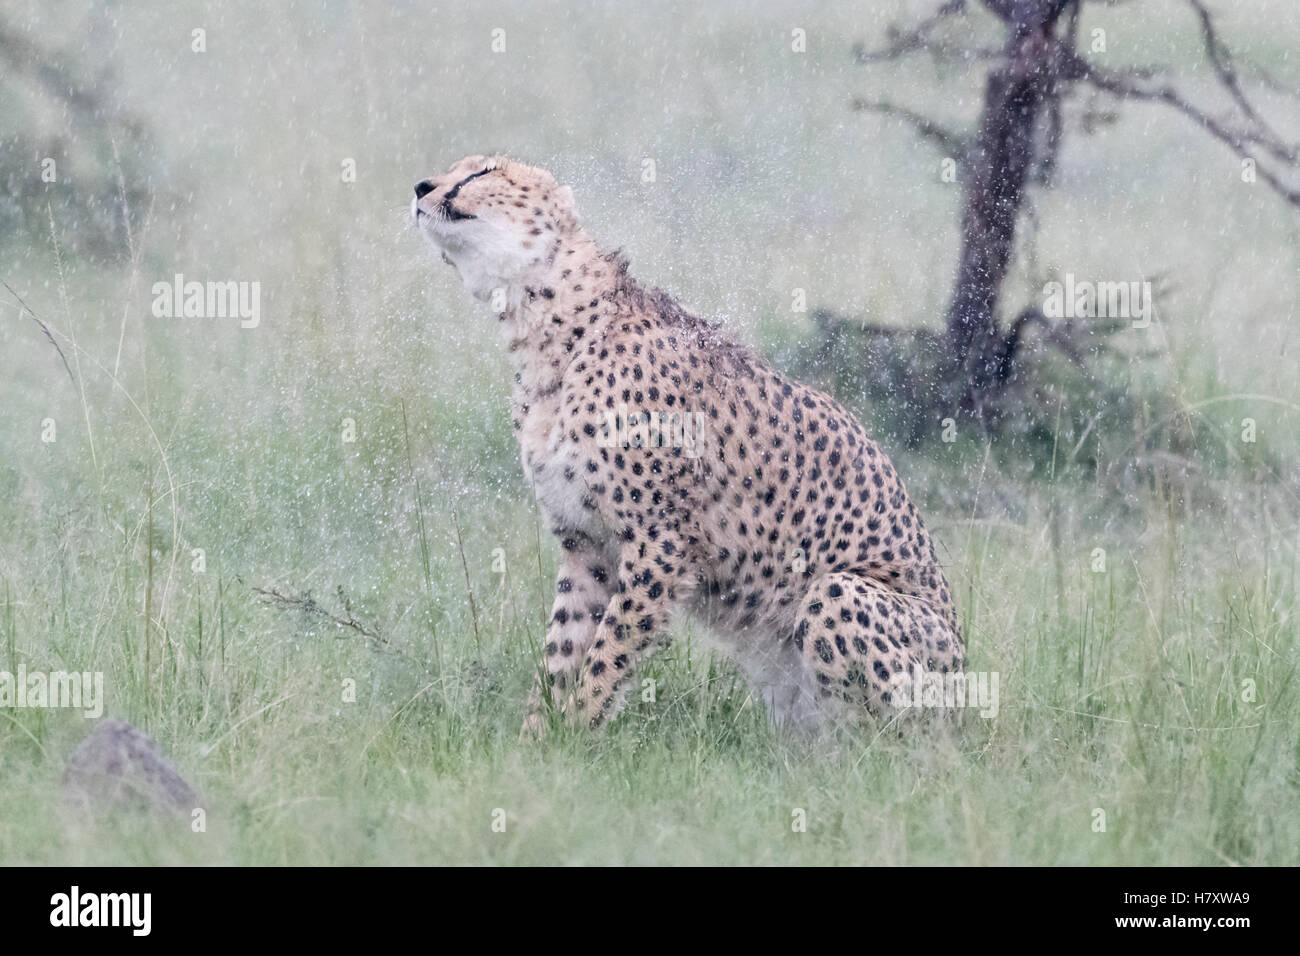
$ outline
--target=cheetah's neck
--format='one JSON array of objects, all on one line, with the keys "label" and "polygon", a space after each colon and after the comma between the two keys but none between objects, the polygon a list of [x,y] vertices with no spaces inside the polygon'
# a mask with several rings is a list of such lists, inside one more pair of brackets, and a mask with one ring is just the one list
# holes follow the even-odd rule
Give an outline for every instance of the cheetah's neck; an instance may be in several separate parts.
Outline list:
[{"label": "cheetah's neck", "polygon": [[594,337],[603,336],[607,318],[614,313],[621,272],[592,238],[582,232],[558,240],[542,259],[504,289],[505,307],[499,314],[502,335],[514,370],[516,400],[530,403],[555,391],[566,369]]}]

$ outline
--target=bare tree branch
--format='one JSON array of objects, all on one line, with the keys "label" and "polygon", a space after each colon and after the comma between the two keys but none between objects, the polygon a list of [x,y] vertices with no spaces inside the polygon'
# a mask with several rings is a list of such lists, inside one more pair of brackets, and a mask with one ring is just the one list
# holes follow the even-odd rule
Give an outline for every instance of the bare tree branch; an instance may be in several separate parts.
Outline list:
[{"label": "bare tree branch", "polygon": [[1000,52],[991,49],[973,50],[967,47],[953,47],[933,37],[936,29],[948,20],[966,12],[966,0],[945,0],[933,14],[911,29],[904,31],[892,24],[886,29],[887,44],[878,50],[868,50],[861,41],[854,46],[853,53],[856,62],[863,65],[879,62],[895,60],[911,53],[924,51],[953,58],[967,59],[974,58],[985,59],[997,57]]},{"label": "bare tree branch", "polygon": [[[1074,55],[1065,68],[1073,79],[1085,82],[1100,90],[1118,98],[1159,103],[1170,107],[1186,116],[1215,138],[1226,144],[1240,155],[1247,155],[1257,146],[1284,164],[1294,167],[1300,164],[1300,150],[1276,137],[1269,128],[1260,124],[1237,126],[1213,116],[1191,102],[1171,85],[1144,85],[1144,78],[1131,71],[1115,71],[1095,66]],[[1280,176],[1256,160],[1256,174],[1290,204],[1300,207],[1300,190],[1284,182]]]},{"label": "bare tree branch", "polygon": [[921,137],[935,143],[950,156],[957,158],[964,156],[971,146],[971,141],[967,136],[946,127],[934,120],[905,107],[898,106],[887,101],[869,101],[856,97],[852,102],[852,108],[859,112],[873,112],[900,119],[911,125]]},{"label": "bare tree branch", "polygon": [[1197,15],[1201,26],[1206,52],[1222,83],[1248,118],[1262,125],[1266,125],[1256,112],[1241,90],[1233,62],[1231,53],[1219,37],[1210,12],[1200,0],[1187,0]]}]

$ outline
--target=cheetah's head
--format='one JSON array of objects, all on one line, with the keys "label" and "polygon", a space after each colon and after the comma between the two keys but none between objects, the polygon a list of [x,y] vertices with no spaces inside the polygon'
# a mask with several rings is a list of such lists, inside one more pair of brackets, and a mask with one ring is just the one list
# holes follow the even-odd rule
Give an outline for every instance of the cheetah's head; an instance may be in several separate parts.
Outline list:
[{"label": "cheetah's head", "polygon": [[578,229],[571,188],[560,185],[547,171],[497,157],[469,156],[454,164],[446,173],[417,183],[411,212],[419,230],[457,271],[473,295],[486,301],[495,289],[521,286],[533,274],[548,267],[565,239]]}]

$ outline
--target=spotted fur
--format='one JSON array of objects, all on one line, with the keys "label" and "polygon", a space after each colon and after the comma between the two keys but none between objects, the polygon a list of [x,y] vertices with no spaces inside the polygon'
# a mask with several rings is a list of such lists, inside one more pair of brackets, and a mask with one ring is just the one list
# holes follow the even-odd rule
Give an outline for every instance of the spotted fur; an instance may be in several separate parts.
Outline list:
[{"label": "spotted fur", "polygon": [[[963,648],[950,591],[930,537],[891,463],[853,415],[820,391],[786,379],[716,327],[690,314],[666,293],[637,284],[620,255],[605,251],[579,226],[571,193],[547,172],[503,159],[473,156],[417,186],[413,211],[419,229],[456,269],[474,296],[500,305],[497,319],[514,368],[513,417],[525,473],[559,542],[562,556],[543,657],[552,695],[570,719],[595,727],[612,715],[639,662],[667,641],[665,627],[672,612],[685,609],[701,617],[747,674],[778,720],[815,721],[828,711],[888,711],[891,682],[915,668],[946,673],[963,666]],[[699,442],[646,440],[645,431],[624,439],[622,425],[644,411],[669,421],[674,413],[699,427]],[[536,726],[539,691],[526,726]]]}]

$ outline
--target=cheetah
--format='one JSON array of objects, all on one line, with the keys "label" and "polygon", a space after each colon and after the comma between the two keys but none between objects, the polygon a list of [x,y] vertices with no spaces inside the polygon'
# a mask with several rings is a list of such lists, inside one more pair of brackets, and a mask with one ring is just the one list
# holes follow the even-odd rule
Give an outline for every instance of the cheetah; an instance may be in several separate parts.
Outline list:
[{"label": "cheetah", "polygon": [[572,190],[541,169],[499,157],[470,156],[416,185],[412,213],[417,229],[455,270],[474,298],[491,303],[515,374],[510,406],[525,475],[562,551],[543,655],[523,730],[539,729],[546,693],[573,723],[597,729],[616,714],[637,664],[668,642],[664,627],[675,610],[694,614],[743,671],[777,723],[818,724],[829,711],[852,715],[889,713],[896,682],[918,674],[957,672],[963,665],[964,649],[951,592],[930,537],[891,462],[852,414],[824,393],[785,378],[722,330],[685,310],[668,294],[635,281],[622,254],[605,250],[579,225]]}]

